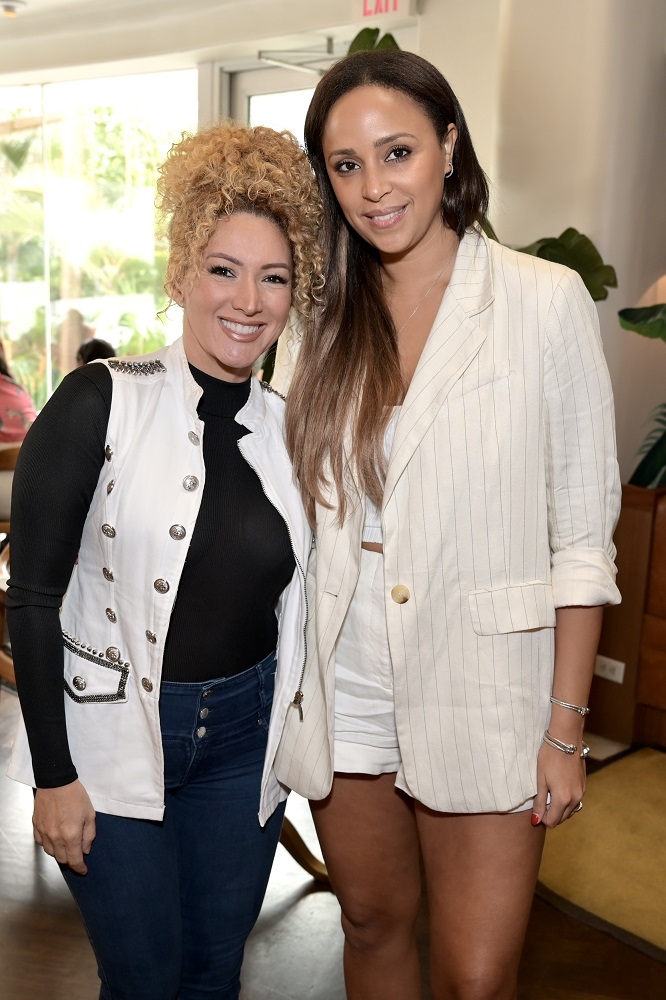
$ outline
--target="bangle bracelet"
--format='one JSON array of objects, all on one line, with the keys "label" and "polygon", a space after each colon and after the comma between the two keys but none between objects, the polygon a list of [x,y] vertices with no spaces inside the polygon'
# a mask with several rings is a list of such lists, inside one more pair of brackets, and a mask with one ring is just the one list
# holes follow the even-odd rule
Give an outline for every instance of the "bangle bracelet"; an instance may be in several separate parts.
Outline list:
[{"label": "bangle bracelet", "polygon": [[569,709],[578,713],[583,717],[589,714],[590,710],[589,707],[583,707],[562,701],[552,696],[550,698],[550,702],[561,707]]},{"label": "bangle bracelet", "polygon": [[[544,733],[543,739],[548,745],[569,755],[576,753],[579,749],[578,744],[569,744],[559,740],[551,735],[547,728]],[[591,750],[585,741],[581,740],[581,748],[580,757],[585,759]]]}]

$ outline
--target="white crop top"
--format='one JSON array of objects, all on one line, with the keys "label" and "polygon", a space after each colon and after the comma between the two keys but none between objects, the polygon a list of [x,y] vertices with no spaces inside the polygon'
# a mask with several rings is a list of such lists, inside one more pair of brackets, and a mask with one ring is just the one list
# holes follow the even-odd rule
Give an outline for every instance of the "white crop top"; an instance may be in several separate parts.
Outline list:
[{"label": "white crop top", "polygon": [[[376,507],[370,498],[366,495],[365,500],[365,518],[362,536],[362,541],[383,544],[383,539],[380,510]],[[400,410],[400,406],[395,406],[385,430],[384,443],[384,451],[388,463],[391,452]]]}]

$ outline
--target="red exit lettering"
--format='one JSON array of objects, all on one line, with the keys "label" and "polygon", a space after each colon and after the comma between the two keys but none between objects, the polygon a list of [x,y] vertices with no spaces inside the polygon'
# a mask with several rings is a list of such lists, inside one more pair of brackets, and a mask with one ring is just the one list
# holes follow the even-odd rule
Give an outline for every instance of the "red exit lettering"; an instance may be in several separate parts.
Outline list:
[{"label": "red exit lettering", "polygon": [[363,16],[365,17],[388,13],[395,13],[399,12],[400,6],[400,0],[364,0]]}]

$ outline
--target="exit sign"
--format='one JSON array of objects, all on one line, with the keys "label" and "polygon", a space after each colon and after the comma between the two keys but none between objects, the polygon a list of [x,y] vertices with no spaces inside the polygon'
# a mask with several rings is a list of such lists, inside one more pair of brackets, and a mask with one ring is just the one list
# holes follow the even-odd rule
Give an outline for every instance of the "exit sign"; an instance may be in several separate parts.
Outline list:
[{"label": "exit sign", "polygon": [[393,15],[412,16],[418,14],[418,0],[355,0],[356,19],[375,18],[382,15]]}]

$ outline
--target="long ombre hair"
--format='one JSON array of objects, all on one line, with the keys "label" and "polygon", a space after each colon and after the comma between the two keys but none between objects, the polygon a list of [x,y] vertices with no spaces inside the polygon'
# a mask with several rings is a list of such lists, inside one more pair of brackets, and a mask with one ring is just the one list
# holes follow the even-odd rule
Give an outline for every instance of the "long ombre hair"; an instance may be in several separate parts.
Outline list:
[{"label": "long ombre hair", "polygon": [[[452,122],[459,132],[453,156],[454,172],[443,192],[442,219],[461,239],[467,227],[484,220],[488,202],[488,184],[475,154],[463,112],[449,84],[434,66],[415,54],[398,50],[362,52],[346,57],[329,69],[317,86],[305,122],[305,146],[319,184],[323,213],[320,241],[324,255],[326,280],[323,303],[315,329],[305,331],[288,399],[286,412],[287,442],[310,521],[315,524],[316,504],[337,508],[339,524],[345,520],[349,499],[343,483],[350,472],[361,494],[366,494],[380,507],[386,468],[383,438],[392,407],[404,397],[396,330],[384,296],[380,255],[349,226],[339,206],[328,177],[323,150],[323,136],[330,109],[343,95],[361,86],[372,85],[403,92],[420,106],[431,122],[441,143]],[[337,497],[333,505],[325,497],[332,484]],[[345,455],[344,440],[349,433],[349,453]]]}]

